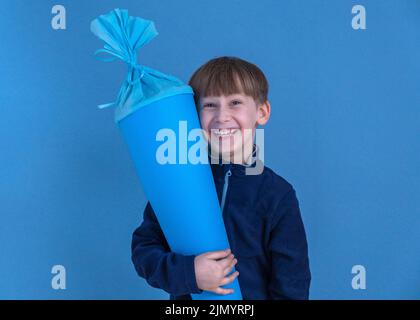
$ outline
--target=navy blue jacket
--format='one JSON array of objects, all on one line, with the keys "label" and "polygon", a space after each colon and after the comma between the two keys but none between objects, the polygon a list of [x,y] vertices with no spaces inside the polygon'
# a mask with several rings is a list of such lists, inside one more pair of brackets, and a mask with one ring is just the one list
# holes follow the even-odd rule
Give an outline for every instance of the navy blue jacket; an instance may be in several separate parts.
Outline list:
[{"label": "navy blue jacket", "polygon": [[[263,173],[256,175],[245,175],[245,166],[238,164],[211,164],[215,184],[223,212],[223,217],[231,249],[238,261],[235,267],[239,272],[238,279],[243,299],[308,299],[311,276],[309,266],[307,242],[305,232],[295,191],[291,184],[264,165]],[[132,261],[139,276],[144,278],[151,286],[162,289],[170,294],[170,299],[191,299],[190,294],[203,292],[197,287],[194,268],[194,255],[182,255],[171,251],[158,222],[150,202],[148,202],[144,211],[143,223],[134,231],[132,241]]]}]

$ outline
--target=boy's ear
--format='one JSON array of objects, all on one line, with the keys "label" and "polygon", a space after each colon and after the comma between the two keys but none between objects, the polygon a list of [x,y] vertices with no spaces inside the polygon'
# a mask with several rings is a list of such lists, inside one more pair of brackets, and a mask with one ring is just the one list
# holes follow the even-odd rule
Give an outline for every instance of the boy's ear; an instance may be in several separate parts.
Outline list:
[{"label": "boy's ear", "polygon": [[271,108],[269,101],[267,100],[266,102],[258,106],[257,115],[257,124],[260,125],[265,125],[268,121],[270,116]]}]

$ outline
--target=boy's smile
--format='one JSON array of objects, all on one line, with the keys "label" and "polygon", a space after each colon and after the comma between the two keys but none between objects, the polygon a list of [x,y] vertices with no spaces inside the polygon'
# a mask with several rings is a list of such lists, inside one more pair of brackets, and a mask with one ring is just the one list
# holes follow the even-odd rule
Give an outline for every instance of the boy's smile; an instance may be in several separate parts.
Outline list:
[{"label": "boy's smile", "polygon": [[269,111],[269,103],[267,102],[258,107],[254,99],[250,96],[239,93],[238,94],[215,96],[209,96],[200,98],[200,122],[208,141],[210,136],[210,144],[213,152],[222,156],[222,158],[231,162],[235,162],[246,163],[252,151],[252,147],[254,139],[256,126],[259,124],[264,124],[268,121]]}]

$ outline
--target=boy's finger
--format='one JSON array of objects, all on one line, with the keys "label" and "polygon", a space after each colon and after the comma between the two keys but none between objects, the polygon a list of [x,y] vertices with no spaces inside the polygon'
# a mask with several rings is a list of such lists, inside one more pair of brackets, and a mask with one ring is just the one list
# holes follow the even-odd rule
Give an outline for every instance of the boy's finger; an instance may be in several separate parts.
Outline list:
[{"label": "boy's finger", "polygon": [[230,272],[236,264],[237,263],[237,259],[233,259],[231,263],[230,263],[228,267],[225,268],[224,272],[224,276],[225,276],[230,273]]},{"label": "boy's finger", "polygon": [[230,249],[225,249],[227,250],[212,251],[207,253],[207,258],[211,259],[215,259],[215,260],[224,258],[230,254]]},{"label": "boy's finger", "polygon": [[214,293],[222,295],[225,295],[233,293],[233,289],[227,289],[219,287],[218,287],[212,291],[214,292]]},{"label": "boy's finger", "polygon": [[233,260],[234,260],[234,256],[235,255],[231,254],[229,256],[218,261],[217,262],[219,263],[220,267],[224,269],[230,266]]},{"label": "boy's finger", "polygon": [[220,286],[221,284],[222,286],[230,283],[234,281],[237,276],[238,278],[239,273],[240,272],[236,271],[235,272],[228,276],[222,279]]}]

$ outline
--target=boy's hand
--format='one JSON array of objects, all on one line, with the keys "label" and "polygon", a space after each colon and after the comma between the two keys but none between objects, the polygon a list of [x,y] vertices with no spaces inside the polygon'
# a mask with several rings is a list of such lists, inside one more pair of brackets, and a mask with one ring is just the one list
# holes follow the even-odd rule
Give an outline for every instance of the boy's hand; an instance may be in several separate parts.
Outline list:
[{"label": "boy's hand", "polygon": [[231,253],[230,249],[219,251],[213,251],[204,253],[195,257],[194,262],[197,285],[201,290],[210,291],[219,294],[224,295],[232,293],[234,289],[228,289],[219,287],[231,283],[239,274],[238,270],[228,276],[227,276],[234,266],[236,265],[237,261]]}]

